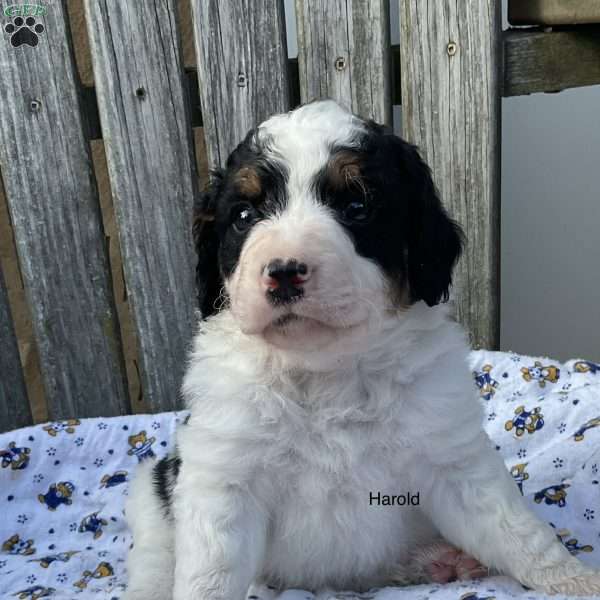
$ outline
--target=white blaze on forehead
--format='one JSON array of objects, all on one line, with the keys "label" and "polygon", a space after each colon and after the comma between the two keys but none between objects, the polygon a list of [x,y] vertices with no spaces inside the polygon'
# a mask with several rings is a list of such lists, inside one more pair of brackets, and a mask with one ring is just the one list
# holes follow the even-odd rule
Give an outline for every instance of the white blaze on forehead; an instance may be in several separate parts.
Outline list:
[{"label": "white blaze on forehead", "polygon": [[363,121],[332,100],[325,100],[308,104],[288,113],[273,116],[259,126],[257,134],[258,140],[264,144],[264,150],[266,155],[286,166],[289,176],[288,185],[293,197],[296,193],[307,188],[313,178],[326,164],[329,159],[331,148],[335,146],[351,147],[358,144],[360,136],[366,129]]}]

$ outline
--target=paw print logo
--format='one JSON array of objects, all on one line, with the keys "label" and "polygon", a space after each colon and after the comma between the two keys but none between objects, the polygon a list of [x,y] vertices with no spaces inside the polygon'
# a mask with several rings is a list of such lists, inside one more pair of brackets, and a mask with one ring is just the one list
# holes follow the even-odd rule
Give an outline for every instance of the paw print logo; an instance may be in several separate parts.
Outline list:
[{"label": "paw print logo", "polygon": [[27,515],[23,514],[19,514],[17,518],[17,522],[20,524],[24,524],[28,519]]},{"label": "paw print logo", "polygon": [[36,576],[32,574],[33,575],[29,575],[26,579],[26,582],[29,584],[33,584],[36,580],[37,579]]},{"label": "paw print logo", "polygon": [[44,475],[40,473],[36,474],[35,474],[33,478],[34,483],[39,483],[44,480]]},{"label": "paw print logo", "polygon": [[592,509],[586,509],[583,514],[584,518],[588,521],[596,519],[595,518],[595,511]]},{"label": "paw print logo", "polygon": [[591,467],[591,471],[594,475],[598,473],[599,469],[597,464],[593,464]]},{"label": "paw print logo", "polygon": [[67,577],[66,573],[59,573],[56,578],[58,583],[63,583],[67,581]]},{"label": "paw print logo", "polygon": [[161,426],[159,422],[155,421],[152,423],[152,427],[154,430],[158,430],[160,427]]},{"label": "paw print logo", "polygon": [[12,46],[16,48],[23,45],[27,45],[34,47],[38,45],[39,41],[39,37],[45,30],[44,25],[38,22],[35,17],[31,16],[24,18],[21,16],[16,16],[13,20],[4,26],[4,30],[10,37],[10,42]]},{"label": "paw print logo", "polygon": [[84,442],[84,438],[80,437],[77,437],[74,441],[74,442],[77,447],[81,447],[82,446]]},{"label": "paw print logo", "polygon": [[46,449],[46,452],[48,456],[55,456],[56,452],[56,448],[52,447],[50,447]]},{"label": "paw print logo", "polygon": [[554,467],[558,469],[563,467],[564,463],[563,459],[556,457],[553,461]]},{"label": "paw print logo", "polygon": [[517,456],[521,459],[525,458],[527,455],[527,450],[525,449],[520,449],[517,454]]},{"label": "paw print logo", "polygon": [[560,433],[564,433],[566,430],[566,424],[563,422],[561,422],[557,428],[558,432]]},{"label": "paw print logo", "polygon": [[102,458],[96,458],[94,462],[94,465],[99,468],[100,467],[104,464],[104,462]]}]

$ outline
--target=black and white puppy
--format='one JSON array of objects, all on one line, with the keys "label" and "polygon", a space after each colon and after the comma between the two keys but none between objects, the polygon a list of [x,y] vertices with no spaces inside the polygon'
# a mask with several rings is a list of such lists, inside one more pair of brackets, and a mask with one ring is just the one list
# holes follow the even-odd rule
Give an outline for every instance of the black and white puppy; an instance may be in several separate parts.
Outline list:
[{"label": "black and white puppy", "polygon": [[[269,119],[245,137],[199,202],[196,217],[199,298],[203,315],[182,389],[192,416],[177,434],[177,454],[156,464],[141,465],[125,509],[135,537],[129,561],[128,600],[243,600],[252,581],[263,581],[279,587],[362,589],[394,583],[436,579],[436,568],[447,566],[455,577],[475,572],[478,563],[464,554],[537,590],[578,594],[600,592],[600,575],[577,561],[558,541],[552,529],[529,512],[502,461],[482,429],[482,417],[467,364],[468,345],[465,334],[440,303],[448,297],[452,270],[461,250],[461,232],[440,204],[428,169],[415,148],[377,125],[357,118],[331,101],[320,101]],[[407,493],[419,494],[419,506],[375,506],[373,496]]]}]

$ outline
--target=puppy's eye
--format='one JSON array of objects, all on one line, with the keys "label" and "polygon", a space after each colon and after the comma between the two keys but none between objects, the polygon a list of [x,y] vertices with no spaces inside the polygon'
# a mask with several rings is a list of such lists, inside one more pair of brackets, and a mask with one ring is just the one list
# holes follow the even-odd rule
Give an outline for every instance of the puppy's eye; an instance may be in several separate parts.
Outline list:
[{"label": "puppy's eye", "polygon": [[359,224],[367,221],[370,215],[369,207],[367,205],[365,201],[357,200],[349,203],[343,210],[343,217],[346,222]]},{"label": "puppy's eye", "polygon": [[232,215],[233,219],[232,223],[234,229],[239,233],[244,233],[258,218],[258,212],[250,205],[243,205],[234,210]]}]

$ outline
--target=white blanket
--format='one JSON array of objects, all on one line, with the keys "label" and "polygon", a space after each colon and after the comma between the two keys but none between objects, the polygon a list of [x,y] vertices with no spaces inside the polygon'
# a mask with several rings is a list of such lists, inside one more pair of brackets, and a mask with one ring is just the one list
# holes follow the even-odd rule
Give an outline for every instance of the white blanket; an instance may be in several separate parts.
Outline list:
[{"label": "white blanket", "polygon": [[[137,465],[147,457],[164,455],[168,451],[176,424],[184,418],[184,412],[52,423],[0,434],[0,599],[35,600],[48,597],[57,600],[97,598],[111,600],[120,598],[126,584],[125,558],[132,539],[123,518],[123,501]],[[563,364],[544,358],[531,358],[508,353],[475,352],[470,356],[474,381],[485,410],[485,426],[534,511],[556,528],[556,533],[571,552],[589,564],[600,566],[600,365],[584,361],[573,361]],[[375,590],[367,594],[319,594],[319,598],[368,598],[376,600],[426,599],[477,600],[541,597],[504,576],[476,581]],[[267,588],[251,589],[249,596],[264,600],[312,600],[316,597],[310,592],[290,590],[278,595]]]}]

